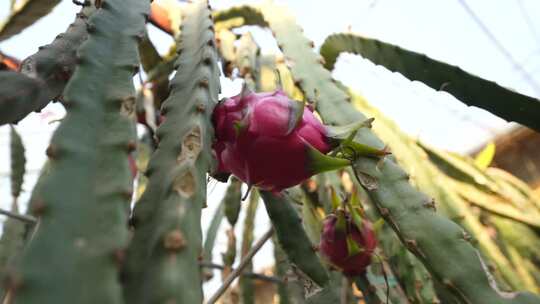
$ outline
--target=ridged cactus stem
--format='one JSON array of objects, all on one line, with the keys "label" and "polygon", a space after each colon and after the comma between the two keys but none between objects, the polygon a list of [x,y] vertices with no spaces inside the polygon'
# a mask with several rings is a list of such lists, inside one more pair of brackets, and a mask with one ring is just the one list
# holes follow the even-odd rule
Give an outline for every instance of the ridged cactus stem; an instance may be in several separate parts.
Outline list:
[{"label": "ridged cactus stem", "polygon": [[[2,235],[0,239],[0,273],[1,279],[4,279],[10,268],[13,268],[15,260],[21,253],[24,241],[25,224],[30,223],[31,226],[35,222],[28,222],[28,216],[19,214],[19,206],[17,200],[21,192],[25,171],[26,158],[25,155],[25,149],[21,138],[13,126],[10,126],[10,143],[11,165],[11,192],[13,199],[12,205],[10,211],[0,209],[0,213],[9,217],[3,223]],[[5,286],[0,286],[0,301],[3,302],[11,296],[9,292],[7,294]]]},{"label": "ridged cactus stem", "polygon": [[284,193],[279,195],[264,191],[259,191],[262,197],[268,214],[276,231],[276,233],[279,243],[287,255],[290,262],[294,264],[312,280],[321,287],[329,284],[329,277],[327,272],[317,255],[302,225],[302,221],[297,211],[293,208],[292,203]]},{"label": "ridged cactus stem", "polygon": [[[213,251],[216,238],[218,231],[223,219],[225,206],[223,202],[218,206],[215,212],[208,228],[206,232],[206,237],[204,241],[203,250],[203,261],[206,261],[206,263],[212,263],[213,259]],[[203,270],[204,275],[204,279],[207,280],[213,277],[213,270],[209,269],[210,270]]]},{"label": "ridged cactus stem", "polygon": [[[244,226],[242,235],[241,250],[241,259],[243,259],[247,254],[252,245],[254,236],[255,218],[257,209],[259,202],[259,195],[257,190],[252,190],[250,196],[248,205],[246,211],[246,215],[244,221]],[[255,294],[254,285],[253,281],[246,277],[242,275],[239,282],[242,301],[243,304],[255,304]],[[246,267],[246,271],[251,272],[253,271],[253,266],[250,262]]]},{"label": "ridged cactus stem", "polygon": [[[380,213],[397,234],[404,245],[421,260],[432,275],[463,303],[537,303],[539,298],[529,293],[505,293],[498,290],[491,280],[487,267],[479,254],[467,240],[467,236],[459,226],[447,219],[436,214],[430,206],[431,199],[418,191],[409,183],[408,174],[396,164],[393,158],[389,157],[382,160],[361,158],[355,162],[354,168],[357,172],[371,176],[376,182],[376,188],[371,188],[369,195]],[[367,118],[355,110],[349,102],[349,97],[334,84],[330,72],[323,68],[318,57],[313,53],[310,42],[306,39],[290,14],[283,9],[269,3],[263,5],[262,12],[286,57],[293,62],[292,73],[306,95],[313,100],[324,121],[328,124],[343,124],[362,121]],[[360,130],[355,138],[358,142],[382,149],[385,145],[369,130]]]},{"label": "ridged cactus stem", "polygon": [[[62,99],[60,97],[75,68],[77,59],[76,52],[78,48],[88,37],[87,28],[88,19],[95,11],[94,1],[89,1],[77,16],[75,20],[68,28],[66,32],[58,35],[51,44],[40,47],[39,51],[23,60],[20,66],[20,73],[12,72],[0,72],[0,79],[3,84],[0,90],[0,125],[7,123],[14,123],[20,120],[33,111],[39,111],[47,105],[52,99]],[[19,85],[25,89],[20,89]]]},{"label": "ridged cactus stem", "polygon": [[[287,271],[290,266],[285,253],[282,248],[281,248],[277,239],[274,234],[274,236],[272,240],[274,245],[274,258],[275,262],[274,267],[274,271],[278,277],[286,277]],[[286,281],[288,282],[282,282],[278,283],[276,292],[278,296],[279,301],[277,302],[280,304],[290,304],[291,302],[290,298],[291,294],[289,290],[288,285],[294,282]]]},{"label": "ridged cactus stem", "polygon": [[135,148],[135,128],[132,122],[121,112],[121,108],[132,107],[134,99],[133,73],[138,66],[137,42],[144,29],[145,19],[149,9],[148,1],[141,0],[110,0],[102,3],[99,13],[93,14],[88,23],[89,37],[78,51],[79,63],[64,93],[68,113],[54,134],[46,153],[49,158],[50,170],[41,182],[39,192],[30,204],[34,215],[39,215],[39,225],[22,258],[20,269],[10,274],[10,289],[15,292],[14,303],[119,303],[124,303],[118,277],[128,239],[127,210],[132,194],[132,180],[128,165],[128,153]]},{"label": "ridged cactus stem", "polygon": [[516,121],[540,132],[540,124],[538,118],[540,114],[540,101],[535,98],[521,94],[492,82],[468,73],[460,68],[430,58],[423,54],[413,52],[375,39],[371,39],[349,33],[342,33],[329,36],[320,48],[320,53],[325,57],[325,67],[331,70],[341,52],[347,52],[358,54],[376,64],[381,65],[393,72],[397,72],[413,81],[420,81],[436,90],[448,92],[467,105],[482,108],[496,115],[509,121]]},{"label": "ridged cactus stem", "polygon": [[259,191],[264,202],[266,209],[276,233],[278,241],[291,263],[311,280],[316,286],[317,293],[308,298],[308,302],[319,303],[325,303],[328,299],[332,299],[337,302],[339,299],[332,286],[329,275],[316,253],[313,245],[310,241],[302,225],[302,221],[297,211],[293,208],[291,200],[284,194],[276,194],[266,191]]},{"label": "ridged cactus stem", "polygon": [[25,153],[25,149],[22,140],[20,136],[13,126],[10,126],[10,144],[11,166],[10,178],[11,182],[11,192],[13,199],[13,204],[16,205],[17,199],[22,191],[22,187],[24,179],[26,160]]},{"label": "ridged cactus stem", "polygon": [[17,2],[15,6],[15,1],[12,0],[11,13],[7,20],[0,25],[0,41],[7,39],[19,33],[39,19],[49,13],[61,0],[38,1],[30,0],[25,0]]},{"label": "ridged cactus stem", "polygon": [[381,304],[385,303],[385,300],[379,298],[379,295],[377,294],[377,290],[369,281],[367,277],[366,273],[363,274],[355,277],[354,280],[355,285],[362,291],[363,298],[366,303],[367,304]]},{"label": "ridged cactus stem", "polygon": [[201,303],[203,299],[201,272],[198,261],[202,254],[201,211],[206,202],[206,173],[211,168],[212,157],[210,153],[213,133],[210,117],[217,100],[219,89],[219,73],[216,61],[217,56],[210,10],[206,1],[197,1],[186,6],[186,17],[183,21],[180,39],[179,56],[176,62],[177,72],[171,82],[171,93],[161,106],[164,120],[157,130],[156,135],[159,141],[158,147],[150,159],[146,175],[150,178],[145,192],[135,206],[132,220],[134,235],[128,253],[124,275],[125,281],[124,293],[128,303]]}]

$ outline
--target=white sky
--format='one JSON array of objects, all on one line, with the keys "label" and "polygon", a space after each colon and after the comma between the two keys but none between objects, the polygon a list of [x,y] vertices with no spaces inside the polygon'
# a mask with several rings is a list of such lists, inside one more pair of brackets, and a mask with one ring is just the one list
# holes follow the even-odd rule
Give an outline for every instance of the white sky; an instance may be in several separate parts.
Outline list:
[{"label": "white sky", "polygon": [[[466,12],[458,0],[365,0],[303,1],[275,1],[286,3],[297,17],[307,36],[319,47],[328,35],[350,29],[354,32],[391,43],[461,67],[465,70],[523,93],[539,97],[507,59],[499,52]],[[356,56],[342,54],[333,75],[361,93],[374,105],[396,121],[409,134],[438,147],[463,153],[482,144],[491,137],[507,129],[509,124],[482,110],[467,107],[446,93],[438,93],[418,82],[411,82],[398,74],[393,74]],[[540,2],[533,0],[467,0],[468,4],[496,37],[520,64],[540,83]],[[37,51],[37,47],[49,43],[59,33],[64,31],[78,10],[69,0],[64,0],[53,12],[19,35],[0,43],[0,50],[10,55],[23,58]],[[45,115],[32,114],[17,127],[27,148],[28,164],[24,187],[26,191],[20,201],[26,201],[45,157],[44,152],[52,131],[58,125],[49,121],[62,117],[63,111],[59,105],[53,105],[45,108]],[[6,208],[10,205],[9,166],[9,129],[4,125],[0,131],[0,207]],[[209,201],[209,208],[204,209],[204,228],[223,192],[223,185],[217,185],[212,192]],[[277,49],[268,32],[255,29],[256,39],[266,53]],[[157,30],[151,30],[158,49],[164,52],[169,48],[169,39]],[[271,246],[265,246],[263,253],[255,258],[257,268],[271,264],[270,254]],[[241,83],[223,80],[223,95],[228,96],[238,92]],[[262,235],[268,221],[263,213],[258,214],[256,236]],[[214,8],[224,8],[249,1],[210,1]],[[8,14],[9,1],[1,1],[0,6],[0,21]],[[225,247],[223,233],[218,240],[218,251],[223,251]],[[218,285],[215,281],[206,289],[207,293]]]}]

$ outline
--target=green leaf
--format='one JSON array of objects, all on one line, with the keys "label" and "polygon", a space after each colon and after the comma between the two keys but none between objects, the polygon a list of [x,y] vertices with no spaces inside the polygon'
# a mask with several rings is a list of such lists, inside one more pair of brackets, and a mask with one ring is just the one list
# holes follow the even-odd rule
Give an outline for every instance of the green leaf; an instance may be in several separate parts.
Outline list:
[{"label": "green leaf", "polygon": [[341,200],[338,195],[336,190],[334,187],[330,186],[331,204],[333,211],[336,211],[341,205]]},{"label": "green leaf", "polygon": [[346,238],[346,241],[348,253],[349,257],[352,256],[356,255],[362,252],[363,250],[364,249],[360,248],[353,238],[351,234],[348,234]]},{"label": "green leaf", "polygon": [[486,169],[487,169],[493,160],[495,154],[496,148],[494,143],[490,141],[484,148],[484,149],[477,154],[474,160],[475,164],[480,168],[485,170]]},{"label": "green leaf", "polygon": [[329,171],[340,169],[345,167],[351,165],[350,161],[345,159],[333,157],[326,155],[322,153],[318,150],[309,145],[307,146],[308,168],[307,168],[311,174],[316,174],[324,172]]},{"label": "green leaf", "polygon": [[360,55],[376,64],[381,65],[394,72],[399,72],[409,79],[420,81],[434,89],[448,92],[467,105],[482,108],[504,119],[520,123],[540,132],[540,100],[518,93],[487,80],[481,78],[464,71],[458,67],[447,64],[430,58],[425,55],[406,50],[394,45],[352,34],[335,34],[328,37],[320,48],[320,53],[323,57],[326,69],[332,69],[340,53],[347,52]]}]

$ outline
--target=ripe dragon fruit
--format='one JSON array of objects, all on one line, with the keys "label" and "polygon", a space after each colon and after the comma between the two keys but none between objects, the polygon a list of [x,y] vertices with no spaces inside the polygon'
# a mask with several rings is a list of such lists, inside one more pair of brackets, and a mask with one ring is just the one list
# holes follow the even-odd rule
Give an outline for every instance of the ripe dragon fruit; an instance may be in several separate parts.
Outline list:
[{"label": "ripe dragon fruit", "polygon": [[366,220],[362,220],[362,227],[358,227],[351,218],[349,214],[342,210],[338,210],[338,215],[332,214],[327,217],[323,223],[323,228],[319,248],[321,255],[331,264],[340,270],[345,276],[355,276],[363,274],[371,262],[371,258],[377,244],[376,237],[370,222]]},{"label": "ripe dragon fruit", "polygon": [[284,92],[278,91],[271,93],[253,93],[244,91],[240,94],[228,99],[217,105],[213,113],[213,121],[216,132],[216,140],[213,146],[218,162],[218,169],[214,175],[219,181],[221,176],[227,177],[231,173],[247,184],[266,190],[277,192],[297,184],[317,173],[346,166],[351,162],[347,160],[324,155],[332,149],[325,126],[315,117],[311,110],[304,111],[302,103],[288,99]]}]

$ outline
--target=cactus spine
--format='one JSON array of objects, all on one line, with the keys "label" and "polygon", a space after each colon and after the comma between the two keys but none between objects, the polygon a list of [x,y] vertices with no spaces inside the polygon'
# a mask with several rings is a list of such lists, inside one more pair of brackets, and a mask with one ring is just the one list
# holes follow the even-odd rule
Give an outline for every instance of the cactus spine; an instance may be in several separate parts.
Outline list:
[{"label": "cactus spine", "polygon": [[128,252],[125,276],[126,280],[124,292],[126,299],[129,303],[161,303],[169,301],[177,303],[202,303],[201,273],[198,261],[201,251],[201,232],[200,221],[201,211],[206,199],[206,172],[210,169],[211,161],[210,147],[213,134],[210,118],[220,88],[216,61],[217,57],[210,11],[205,1],[197,1],[188,7],[186,17],[183,21],[180,39],[179,56],[176,62],[177,72],[171,83],[171,93],[162,106],[162,113],[165,119],[156,132],[159,142],[158,147],[152,156],[146,173],[149,181],[145,192],[135,207],[132,222],[135,230],[133,239]]}]

